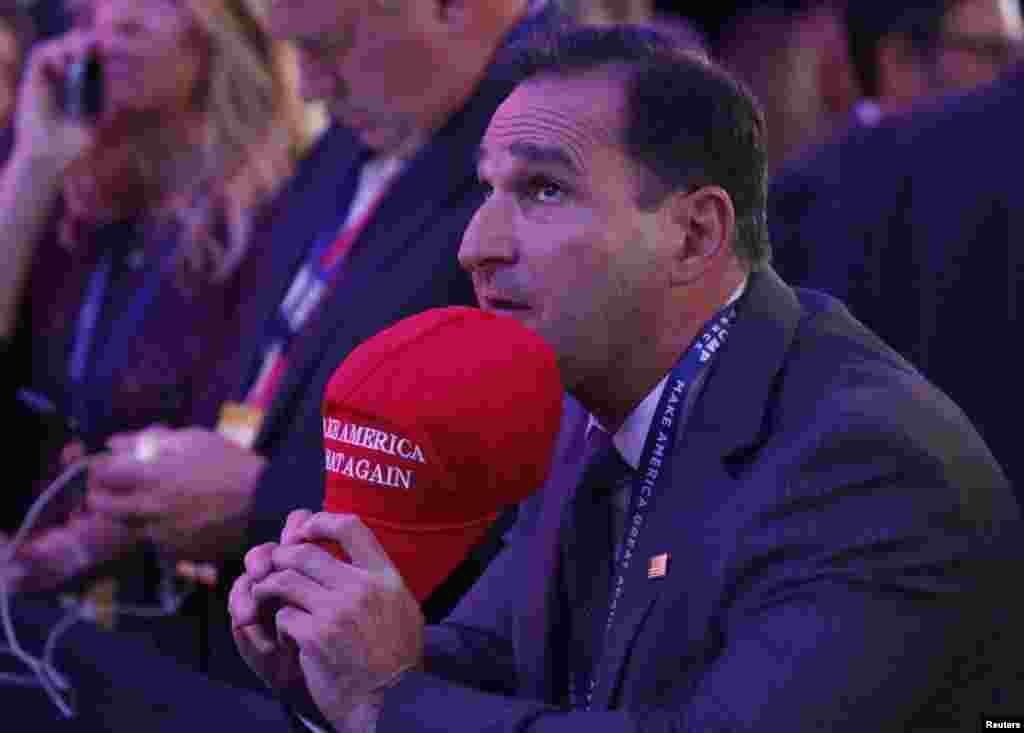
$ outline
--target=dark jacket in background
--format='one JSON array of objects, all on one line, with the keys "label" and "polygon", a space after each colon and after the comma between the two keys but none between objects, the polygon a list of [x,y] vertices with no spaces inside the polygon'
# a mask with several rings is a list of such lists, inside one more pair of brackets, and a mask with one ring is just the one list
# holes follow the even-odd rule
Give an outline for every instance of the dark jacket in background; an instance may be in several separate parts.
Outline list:
[{"label": "dark jacket in background", "polygon": [[1016,486],[1024,485],[1024,458],[1018,446],[1022,363],[1016,349],[1024,274],[1024,192],[1020,180],[1024,166],[1024,150],[1019,142],[1024,123],[1024,64],[994,85],[941,101],[906,118],[890,120],[873,129],[860,129],[793,166],[774,181],[771,191],[769,221],[778,272],[795,283],[828,291],[846,302],[854,314],[915,365],[964,409]]}]

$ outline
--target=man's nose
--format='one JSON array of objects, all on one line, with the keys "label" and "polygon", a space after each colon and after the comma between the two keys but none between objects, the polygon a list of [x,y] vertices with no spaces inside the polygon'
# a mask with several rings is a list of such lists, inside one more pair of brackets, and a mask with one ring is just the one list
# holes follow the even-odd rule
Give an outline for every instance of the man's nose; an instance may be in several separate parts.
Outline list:
[{"label": "man's nose", "polygon": [[517,255],[517,250],[508,214],[501,205],[492,198],[485,201],[476,212],[465,231],[458,254],[460,265],[468,272],[490,269],[515,262]]}]

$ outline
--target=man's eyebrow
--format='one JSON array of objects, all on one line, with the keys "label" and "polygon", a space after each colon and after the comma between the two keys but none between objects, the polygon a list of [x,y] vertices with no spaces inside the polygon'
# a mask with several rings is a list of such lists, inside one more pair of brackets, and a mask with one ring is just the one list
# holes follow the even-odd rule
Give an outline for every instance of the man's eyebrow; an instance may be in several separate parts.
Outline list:
[{"label": "man's eyebrow", "polygon": [[[580,168],[569,154],[562,147],[547,146],[526,142],[514,142],[508,146],[507,150],[511,155],[528,163],[547,165],[552,164],[566,168],[575,175],[581,175]],[[485,160],[488,154],[486,148],[480,145],[476,153],[476,161],[478,165]]]}]

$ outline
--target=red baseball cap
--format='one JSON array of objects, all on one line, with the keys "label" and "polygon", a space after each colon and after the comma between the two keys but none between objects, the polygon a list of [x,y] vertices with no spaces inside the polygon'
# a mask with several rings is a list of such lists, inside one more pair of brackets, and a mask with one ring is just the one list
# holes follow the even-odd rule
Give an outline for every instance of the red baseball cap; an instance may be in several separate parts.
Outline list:
[{"label": "red baseball cap", "polygon": [[[562,389],[554,352],[541,338],[515,320],[464,306],[432,309],[402,321],[372,337],[351,352],[329,381],[322,405],[326,472],[325,511],[356,514],[374,533],[412,592],[421,602],[442,583],[481,538],[503,507],[516,503],[540,488],[547,478],[562,412]],[[336,556],[347,559],[340,547],[325,544]]]}]

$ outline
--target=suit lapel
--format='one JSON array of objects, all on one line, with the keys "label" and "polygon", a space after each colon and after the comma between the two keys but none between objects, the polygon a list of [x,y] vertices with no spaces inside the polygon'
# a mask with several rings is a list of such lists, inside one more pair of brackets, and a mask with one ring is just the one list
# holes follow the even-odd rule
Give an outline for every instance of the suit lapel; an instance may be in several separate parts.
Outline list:
[{"label": "suit lapel", "polygon": [[[673,556],[672,549],[680,545],[680,533],[701,532],[701,515],[688,509],[698,503],[698,492],[713,492],[729,479],[728,467],[731,461],[744,455],[760,441],[769,394],[794,335],[802,310],[792,290],[769,268],[751,275],[734,331],[696,390],[691,390],[684,414],[685,419],[675,439],[672,461],[657,490],[647,513],[612,629],[606,641],[593,702],[593,709],[605,709],[617,706],[631,650],[667,583],[675,588],[689,576],[686,557]],[[652,557],[668,553],[667,574],[663,577],[647,577]]]}]

